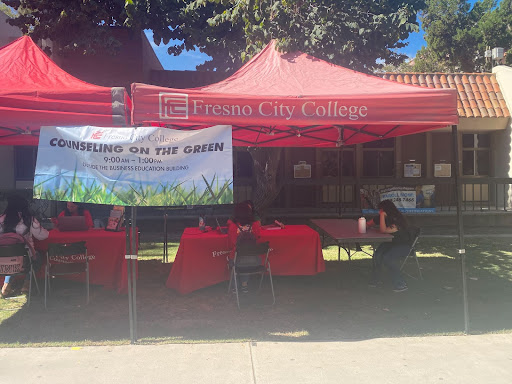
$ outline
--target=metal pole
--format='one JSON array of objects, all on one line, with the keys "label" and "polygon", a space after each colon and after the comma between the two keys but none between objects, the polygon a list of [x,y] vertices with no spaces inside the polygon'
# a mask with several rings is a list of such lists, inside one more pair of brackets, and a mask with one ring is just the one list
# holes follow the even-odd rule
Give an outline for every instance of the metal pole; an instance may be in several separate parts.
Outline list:
[{"label": "metal pole", "polygon": [[461,201],[462,189],[459,178],[459,161],[458,142],[457,125],[452,125],[452,134],[453,148],[455,156],[454,176],[455,180],[457,212],[457,223],[459,242],[459,247],[458,252],[460,256],[461,260],[462,284],[463,292],[464,318],[464,330],[465,334],[469,334],[470,331],[469,322],[468,299],[467,288],[466,265],[463,224]]},{"label": "metal pole", "polygon": [[168,261],[168,242],[167,223],[167,219],[168,215],[166,211],[164,214],[164,236],[163,255],[163,263],[167,263]]},{"label": "metal pole", "polygon": [[136,342],[138,338],[137,335],[137,311],[136,290],[138,255],[137,244],[137,240],[138,234],[136,222],[137,216],[137,210],[135,206],[132,209],[132,215],[131,238],[131,244],[132,242],[131,251],[132,275],[132,300],[133,322],[134,326],[133,333],[133,341]]},{"label": "metal pole", "polygon": [[342,190],[342,186],[343,166],[343,158],[342,147],[339,147],[338,156],[338,164],[339,168],[338,172],[339,176],[339,182],[338,201],[339,199],[338,206],[338,216],[341,217],[342,213],[342,195],[343,197]]},{"label": "metal pole", "polygon": [[127,266],[127,284],[129,304],[129,313],[130,335],[130,339],[132,344],[134,343],[133,322],[132,298],[131,277],[131,264],[130,241],[130,221],[132,220],[127,220],[125,227],[126,235],[125,258]]}]

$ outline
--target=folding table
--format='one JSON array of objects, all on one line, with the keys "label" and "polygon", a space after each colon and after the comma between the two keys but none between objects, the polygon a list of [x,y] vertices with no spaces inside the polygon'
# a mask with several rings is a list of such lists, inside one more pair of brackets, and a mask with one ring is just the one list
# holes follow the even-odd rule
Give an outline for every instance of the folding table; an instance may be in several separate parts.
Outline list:
[{"label": "folding table", "polygon": [[320,229],[324,236],[326,235],[333,239],[338,244],[338,260],[340,260],[340,249],[343,248],[346,252],[350,261],[351,257],[350,246],[351,243],[360,244],[360,243],[372,245],[374,248],[376,244],[392,241],[393,236],[389,234],[381,233],[378,228],[368,228],[366,233],[358,233],[358,223],[356,220],[348,219],[314,219],[310,222]]}]

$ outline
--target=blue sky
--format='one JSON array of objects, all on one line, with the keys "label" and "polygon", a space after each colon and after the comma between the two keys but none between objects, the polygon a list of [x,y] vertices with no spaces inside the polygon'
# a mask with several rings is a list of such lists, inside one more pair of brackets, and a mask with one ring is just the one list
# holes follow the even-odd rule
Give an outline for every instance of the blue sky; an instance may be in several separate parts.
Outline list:
[{"label": "blue sky", "polygon": [[[184,52],[179,56],[167,55],[167,47],[162,44],[160,46],[156,46],[153,42],[151,31],[145,31],[152,46],[164,69],[169,70],[194,70],[197,65],[202,63],[209,58],[209,56],[198,51],[199,50]],[[424,33],[422,29],[420,32],[412,33],[406,41],[410,44],[408,46],[400,50],[402,52],[411,58],[413,58],[418,50],[423,46],[427,44],[426,43],[423,37]],[[470,0],[470,4],[474,4],[477,0]]]}]

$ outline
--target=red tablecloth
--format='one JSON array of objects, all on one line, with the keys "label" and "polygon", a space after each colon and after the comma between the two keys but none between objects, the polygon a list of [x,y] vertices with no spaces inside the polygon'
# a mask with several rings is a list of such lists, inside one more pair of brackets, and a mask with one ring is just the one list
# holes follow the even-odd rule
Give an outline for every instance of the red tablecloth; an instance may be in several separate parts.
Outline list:
[{"label": "red tablecloth", "polygon": [[[89,274],[90,284],[102,285],[106,288],[116,290],[120,293],[127,293],[127,267],[125,258],[126,250],[126,235],[125,231],[115,232],[106,231],[103,229],[91,229],[87,231],[79,231],[61,232],[55,229],[50,231],[48,239],[41,241],[35,241],[35,246],[37,250],[44,252],[48,249],[48,243],[59,243],[85,241],[88,252],[89,264]],[[84,276],[76,276],[77,279],[83,280]]]},{"label": "red tablecloth", "polygon": [[[226,258],[229,253],[227,234],[222,234],[215,230],[201,233],[198,228],[186,228],[181,238],[179,247],[174,263],[165,286],[174,289],[183,294],[205,287],[216,284],[229,279]],[[322,251],[320,238],[317,232],[305,225],[289,225],[284,229],[274,230],[262,229],[260,241],[269,241],[271,249],[269,255],[272,273],[274,275],[312,275],[325,271],[325,266]]]}]

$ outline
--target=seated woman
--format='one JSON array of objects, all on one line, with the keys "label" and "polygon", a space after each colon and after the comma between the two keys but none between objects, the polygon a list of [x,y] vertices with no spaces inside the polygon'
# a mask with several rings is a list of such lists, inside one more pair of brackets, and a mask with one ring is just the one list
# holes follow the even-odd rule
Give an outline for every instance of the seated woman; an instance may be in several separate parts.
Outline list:
[{"label": "seated woman", "polygon": [[366,226],[379,226],[381,232],[393,235],[392,243],[383,243],[374,251],[374,259],[373,280],[369,285],[376,285],[380,280],[380,274],[383,263],[390,271],[395,292],[400,292],[408,289],[407,285],[400,271],[400,260],[406,257],[412,243],[408,224],[406,219],[391,200],[382,200],[378,206],[380,214],[368,222]]},{"label": "seated woman", "polygon": [[67,202],[66,207],[59,215],[59,217],[66,216],[84,216],[85,218],[86,223],[89,228],[93,228],[94,226],[93,220],[90,212],[86,209],[85,209],[83,205],[79,203],[69,202]]},{"label": "seated woman", "polygon": [[261,218],[255,208],[254,202],[251,200],[247,200],[241,203],[242,204],[246,204],[248,205],[253,216],[253,220],[261,225]]},{"label": "seated woman", "polygon": [[[22,197],[17,195],[13,195],[8,198],[8,204],[4,212],[0,217],[0,234],[9,233],[17,233],[23,237],[28,248],[33,261],[39,261],[39,254],[35,252],[33,238],[40,240],[46,239],[49,234],[47,230],[41,226],[37,219],[30,212],[27,200]],[[7,296],[13,293],[10,276],[5,276],[4,283],[1,292],[1,296]],[[30,280],[29,274],[27,274],[22,289],[23,293],[28,292]]]},{"label": "seated woman", "polygon": [[[251,236],[255,239],[259,239],[261,226],[259,221],[255,221],[253,216],[252,209],[246,202],[243,202],[235,205],[233,219],[228,220],[228,243],[231,250],[229,256],[230,262],[234,259],[236,248],[236,246],[240,236],[248,237]],[[249,276],[241,276],[241,289],[243,293],[248,293],[248,284]]]}]

